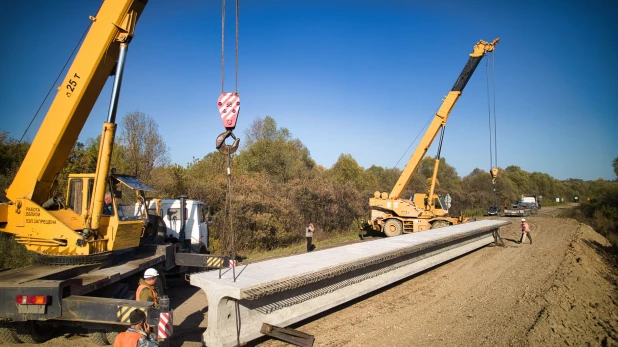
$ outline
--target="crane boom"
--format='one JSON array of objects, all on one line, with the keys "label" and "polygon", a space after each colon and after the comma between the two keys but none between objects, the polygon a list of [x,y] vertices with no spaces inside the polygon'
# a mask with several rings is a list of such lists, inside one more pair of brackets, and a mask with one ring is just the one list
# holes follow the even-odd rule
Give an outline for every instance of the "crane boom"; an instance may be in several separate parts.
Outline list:
[{"label": "crane boom", "polygon": [[446,124],[449,115],[461,94],[478,65],[486,53],[494,50],[494,46],[499,42],[499,38],[496,39],[490,43],[482,40],[475,45],[471,54],[463,70],[460,74],[451,90],[444,99],[442,104],[438,110],[416,149],[389,195],[390,199],[398,199],[416,171],[420,163],[442,127]]},{"label": "crane boom", "polygon": [[106,0],[102,5],[96,17],[90,17],[92,25],[62,84],[47,113],[15,178],[6,193],[8,200],[28,199],[40,205],[50,198],[49,194],[55,179],[69,155],[94,105],[117,61],[121,44],[130,41],[133,36],[135,25],[148,0]]}]

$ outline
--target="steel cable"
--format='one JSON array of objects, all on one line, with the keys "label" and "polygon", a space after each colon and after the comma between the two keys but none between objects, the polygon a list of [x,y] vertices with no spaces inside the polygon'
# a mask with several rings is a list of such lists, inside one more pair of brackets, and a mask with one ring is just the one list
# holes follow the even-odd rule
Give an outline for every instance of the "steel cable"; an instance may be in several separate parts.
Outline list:
[{"label": "steel cable", "polygon": [[45,103],[51,92],[55,87],[58,80],[61,76],[66,67],[75,53],[77,49],[83,40],[92,25],[93,21],[91,20],[86,29],[77,43],[72,52],[66,61],[63,67],[60,71],[54,82],[47,93],[44,99],[38,108],[36,112],[22,136],[19,141],[20,144],[33,122],[36,117]]}]

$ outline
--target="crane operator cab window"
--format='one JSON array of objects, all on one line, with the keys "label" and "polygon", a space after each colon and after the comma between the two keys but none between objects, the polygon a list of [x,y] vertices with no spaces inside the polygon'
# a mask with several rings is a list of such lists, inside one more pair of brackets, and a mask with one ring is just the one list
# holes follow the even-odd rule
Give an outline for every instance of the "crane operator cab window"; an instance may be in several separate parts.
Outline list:
[{"label": "crane operator cab window", "polygon": [[111,190],[119,220],[123,221],[144,219],[147,214],[146,210],[147,206],[144,194],[144,191],[152,191],[154,190],[135,177],[122,175],[112,175],[111,180]]},{"label": "crane operator cab window", "polygon": [[92,195],[92,190],[94,182],[93,178],[87,176],[90,175],[69,175],[69,185],[67,193],[67,206],[79,215],[87,215]]},{"label": "crane operator cab window", "polygon": [[437,199],[435,199],[435,209],[441,209],[448,210],[448,208],[446,206],[443,196],[439,195]]},{"label": "crane operator cab window", "polygon": [[[119,220],[134,220],[143,219],[147,215],[144,195],[144,191],[154,191],[134,176],[116,175],[112,174],[106,184],[103,205],[102,216],[111,216],[118,215]],[[71,174],[69,177],[69,185],[67,193],[67,206],[78,214],[83,216],[87,215],[93,198],[94,182],[94,174]]]},{"label": "crane operator cab window", "polygon": [[105,216],[110,216],[114,215],[113,199],[111,191],[109,189],[109,185],[107,185],[106,190],[106,192],[104,198],[104,202],[102,215]]},{"label": "crane operator cab window", "polygon": [[441,197],[438,197],[433,199],[433,208],[434,210],[438,210],[443,209],[441,202]]}]

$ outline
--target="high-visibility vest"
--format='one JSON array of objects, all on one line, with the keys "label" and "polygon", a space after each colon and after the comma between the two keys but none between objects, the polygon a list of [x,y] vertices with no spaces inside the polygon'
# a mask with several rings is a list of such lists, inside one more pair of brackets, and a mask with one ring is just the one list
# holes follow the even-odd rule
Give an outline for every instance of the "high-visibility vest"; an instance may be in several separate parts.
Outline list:
[{"label": "high-visibility vest", "polygon": [[157,303],[157,295],[155,290],[151,287],[147,285],[141,284],[140,284],[137,289],[136,292],[136,301],[140,301],[140,299],[139,297],[141,292],[144,288],[148,288],[152,293],[153,297],[155,303]]},{"label": "high-visibility vest", "polygon": [[530,232],[530,230],[529,226],[527,222],[523,222],[522,225],[522,231],[525,232]]},{"label": "high-visibility vest", "polygon": [[137,332],[131,331],[127,331],[119,334],[117,336],[114,343],[113,347],[136,347],[140,338],[144,337],[145,336]]}]

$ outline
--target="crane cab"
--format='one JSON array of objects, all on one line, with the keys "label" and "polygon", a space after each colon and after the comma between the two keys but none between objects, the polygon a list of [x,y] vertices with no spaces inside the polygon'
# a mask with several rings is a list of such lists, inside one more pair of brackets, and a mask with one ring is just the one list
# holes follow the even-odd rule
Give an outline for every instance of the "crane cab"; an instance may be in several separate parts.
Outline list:
[{"label": "crane cab", "polygon": [[444,199],[441,195],[433,194],[433,198],[431,201],[427,198],[429,194],[420,193],[416,193],[412,195],[410,200],[413,201],[415,205],[425,209],[433,215],[439,217],[443,217],[448,216],[448,210],[444,201]]},{"label": "crane cab", "polygon": [[100,217],[99,230],[95,231],[95,238],[106,240],[108,251],[137,247],[143,234],[144,222],[148,217],[144,192],[155,190],[133,176],[113,174],[109,176],[106,182],[104,208],[100,213],[91,212],[95,174],[70,174],[68,180],[68,186],[66,199],[67,207],[85,220]]}]

